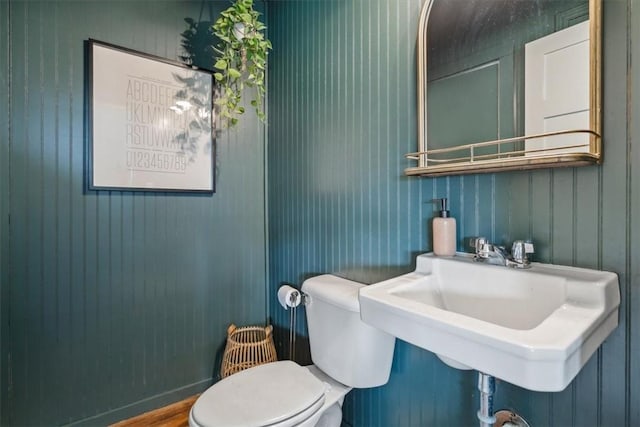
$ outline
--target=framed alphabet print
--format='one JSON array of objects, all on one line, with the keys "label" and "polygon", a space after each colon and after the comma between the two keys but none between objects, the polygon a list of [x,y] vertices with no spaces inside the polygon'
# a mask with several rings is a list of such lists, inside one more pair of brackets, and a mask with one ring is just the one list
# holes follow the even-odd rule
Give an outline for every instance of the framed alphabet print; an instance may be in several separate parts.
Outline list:
[{"label": "framed alphabet print", "polygon": [[90,140],[88,154],[89,189],[208,192],[213,194],[214,188],[213,77],[211,72],[95,40],[89,40],[89,112]]}]

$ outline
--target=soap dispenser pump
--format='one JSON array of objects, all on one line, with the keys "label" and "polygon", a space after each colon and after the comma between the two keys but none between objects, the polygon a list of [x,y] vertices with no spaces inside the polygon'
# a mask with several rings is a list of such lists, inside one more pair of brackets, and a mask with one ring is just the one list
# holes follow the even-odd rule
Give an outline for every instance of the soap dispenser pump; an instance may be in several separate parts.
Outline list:
[{"label": "soap dispenser pump", "polygon": [[436,256],[451,256],[455,255],[456,249],[456,222],[455,218],[450,217],[450,213],[448,209],[448,202],[446,198],[435,199],[440,205],[439,216],[433,219],[433,251]]}]

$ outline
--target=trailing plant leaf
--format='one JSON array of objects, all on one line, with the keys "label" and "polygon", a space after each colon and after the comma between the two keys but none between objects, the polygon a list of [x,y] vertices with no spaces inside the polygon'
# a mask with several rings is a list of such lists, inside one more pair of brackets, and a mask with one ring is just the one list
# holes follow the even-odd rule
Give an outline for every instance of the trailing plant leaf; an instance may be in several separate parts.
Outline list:
[{"label": "trailing plant leaf", "polygon": [[253,9],[253,0],[235,0],[230,7],[221,13],[218,19],[212,26],[213,32],[221,42],[213,50],[219,55],[213,67],[218,71],[213,75],[221,87],[221,98],[215,102],[220,108],[220,114],[226,124],[233,127],[238,121],[237,115],[244,114],[244,108],[240,105],[245,84],[253,90],[254,95],[250,102],[260,120],[264,122],[266,117],[263,110],[263,102],[266,91],[265,86],[265,73],[268,52],[272,47],[270,41],[265,38],[263,32],[267,27],[259,20],[260,13]]},{"label": "trailing plant leaf", "polygon": [[229,68],[228,71],[228,76],[233,79],[236,79],[241,77],[241,73],[237,70],[234,68]]}]

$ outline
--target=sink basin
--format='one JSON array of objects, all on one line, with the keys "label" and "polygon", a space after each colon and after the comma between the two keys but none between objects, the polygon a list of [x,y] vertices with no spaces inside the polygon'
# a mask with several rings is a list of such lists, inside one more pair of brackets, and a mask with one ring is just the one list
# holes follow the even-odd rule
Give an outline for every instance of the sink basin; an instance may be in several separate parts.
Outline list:
[{"label": "sink basin", "polygon": [[474,369],[527,389],[538,391],[561,391],[570,383],[590,357],[617,325],[620,299],[618,277],[615,273],[579,268],[538,263],[532,263],[530,269],[516,269],[476,262],[471,254],[457,253],[454,257],[444,258],[429,254],[418,255],[414,272],[362,288],[359,297],[363,321],[396,337],[437,354],[446,364],[461,369]]}]

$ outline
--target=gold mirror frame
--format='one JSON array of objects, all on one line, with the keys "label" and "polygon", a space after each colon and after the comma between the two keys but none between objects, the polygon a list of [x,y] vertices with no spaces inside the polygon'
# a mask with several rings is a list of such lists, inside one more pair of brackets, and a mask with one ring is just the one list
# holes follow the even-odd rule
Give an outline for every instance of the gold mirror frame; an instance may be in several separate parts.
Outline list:
[{"label": "gold mirror frame", "polygon": [[[513,170],[582,166],[600,164],[602,160],[601,121],[601,52],[602,0],[589,0],[590,74],[589,100],[590,104],[590,129],[579,129],[487,141],[465,144],[452,148],[428,150],[427,141],[427,25],[432,6],[435,0],[426,0],[421,11],[419,21],[417,47],[417,65],[418,79],[417,83],[418,99],[418,151],[406,154],[406,158],[417,162],[417,166],[406,168],[405,175],[436,176],[495,172]],[[554,149],[537,150],[533,155],[522,156],[525,151],[514,151],[482,156],[474,155],[474,149],[494,145],[509,144],[521,141],[565,134],[579,134],[585,133],[590,135],[588,152],[554,154]],[[429,155],[454,151],[466,152],[455,161],[449,160],[441,161],[430,160]]]}]

